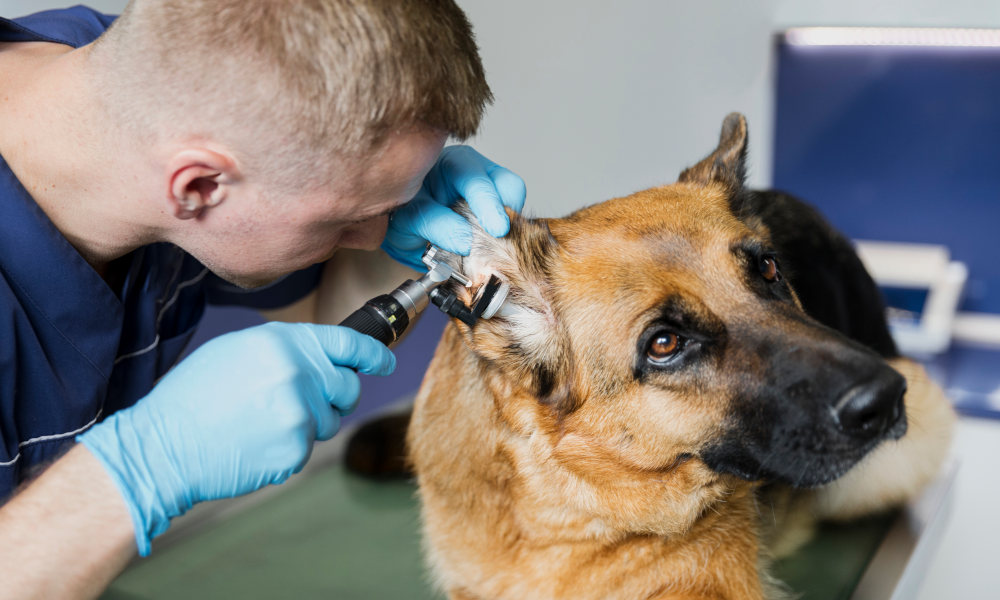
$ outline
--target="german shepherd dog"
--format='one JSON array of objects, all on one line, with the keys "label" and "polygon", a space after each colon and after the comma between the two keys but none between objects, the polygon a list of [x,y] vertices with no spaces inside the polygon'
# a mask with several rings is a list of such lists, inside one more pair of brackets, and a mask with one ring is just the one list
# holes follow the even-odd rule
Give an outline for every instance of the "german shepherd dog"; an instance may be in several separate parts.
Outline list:
[{"label": "german shepherd dog", "polygon": [[[945,455],[954,418],[949,402],[918,365],[899,356],[889,334],[878,291],[847,241],[806,204],[782,193],[750,191],[743,186],[747,131],[742,115],[726,117],[717,149],[671,184],[604,202],[560,219],[528,219],[512,214],[511,234],[501,240],[477,231],[471,255],[454,264],[480,285],[495,273],[512,286],[501,314],[470,327],[456,320],[447,327],[416,400],[407,442],[419,485],[426,552],[435,580],[453,599],[714,598],[749,599],[781,596],[783,587],[767,575],[767,558],[816,519],[853,517],[895,505],[914,495],[936,473]],[[474,287],[455,289],[464,303],[472,304]],[[784,514],[774,531],[772,511]],[[782,523],[798,523],[789,535]]]}]

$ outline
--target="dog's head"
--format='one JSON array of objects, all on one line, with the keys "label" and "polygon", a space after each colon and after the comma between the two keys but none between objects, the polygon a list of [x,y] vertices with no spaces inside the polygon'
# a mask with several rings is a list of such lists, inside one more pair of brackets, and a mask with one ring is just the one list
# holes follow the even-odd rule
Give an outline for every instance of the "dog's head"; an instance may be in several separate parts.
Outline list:
[{"label": "dog's head", "polygon": [[[718,147],[708,157],[682,173],[677,183],[632,194],[581,210],[563,219],[527,219],[512,215],[512,232],[501,240],[477,233],[472,254],[459,268],[483,282],[494,271],[512,285],[503,313],[470,328],[457,324],[493,384],[504,387],[499,410],[511,428],[528,434],[543,433],[551,447],[551,457],[584,468],[657,472],[696,462],[714,472],[751,480],[778,480],[801,486],[819,485],[837,478],[884,439],[901,437],[906,427],[902,399],[906,381],[873,352],[806,316],[789,283],[765,225],[745,208],[744,167],[747,137],[745,119],[735,113],[725,119]],[[459,290],[460,298],[469,304],[474,290]]]}]

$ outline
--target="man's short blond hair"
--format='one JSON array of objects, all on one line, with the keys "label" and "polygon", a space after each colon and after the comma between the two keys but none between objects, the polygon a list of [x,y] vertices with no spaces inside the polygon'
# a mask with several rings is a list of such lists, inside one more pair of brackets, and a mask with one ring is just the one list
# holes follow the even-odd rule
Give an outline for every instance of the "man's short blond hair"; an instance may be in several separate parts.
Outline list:
[{"label": "man's short blond hair", "polygon": [[461,140],[475,133],[491,96],[468,19],[452,0],[133,0],[93,50],[98,77],[110,114],[144,136],[202,135],[268,154],[266,162],[317,166],[318,161],[367,155],[395,131],[421,124],[440,129]]}]

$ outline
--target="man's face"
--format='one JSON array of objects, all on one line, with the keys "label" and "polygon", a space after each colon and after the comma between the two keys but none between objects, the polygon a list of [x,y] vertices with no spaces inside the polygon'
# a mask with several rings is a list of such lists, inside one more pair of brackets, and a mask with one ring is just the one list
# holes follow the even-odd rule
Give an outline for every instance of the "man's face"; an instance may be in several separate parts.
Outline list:
[{"label": "man's face", "polygon": [[267,193],[257,188],[247,189],[238,197],[231,197],[207,213],[204,234],[184,247],[217,275],[241,287],[252,288],[267,284],[288,273],[329,259],[337,248],[377,249],[385,235],[389,212],[409,201],[418,191],[425,176],[434,164],[444,145],[446,134],[437,130],[421,128],[393,134],[379,153],[370,159],[346,166],[331,187],[295,194]]}]

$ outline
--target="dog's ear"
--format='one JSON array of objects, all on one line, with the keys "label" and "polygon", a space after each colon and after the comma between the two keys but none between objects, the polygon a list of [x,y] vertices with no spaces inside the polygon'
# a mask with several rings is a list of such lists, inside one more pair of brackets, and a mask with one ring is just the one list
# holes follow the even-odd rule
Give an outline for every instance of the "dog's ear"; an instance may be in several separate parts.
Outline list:
[{"label": "dog's ear", "polygon": [[724,184],[732,193],[742,189],[745,182],[747,145],[748,136],[746,119],[741,113],[728,114],[723,123],[717,148],[708,156],[693,166],[683,171],[680,175],[678,181],[706,185],[712,182]]},{"label": "dog's ear", "polygon": [[510,286],[506,299],[498,314],[489,319],[481,319],[471,328],[457,321],[457,325],[475,353],[505,374],[505,379],[519,382],[536,397],[561,412],[570,412],[575,405],[567,391],[570,371],[564,346],[566,338],[561,332],[562,326],[551,281],[558,260],[559,244],[553,236],[545,219],[528,219],[508,210],[511,223],[511,230],[504,238],[495,238],[475,225],[475,219],[466,213],[473,225],[472,253],[461,261],[459,268],[474,282],[470,288],[457,288],[459,300],[470,306],[479,287],[494,274]]}]

